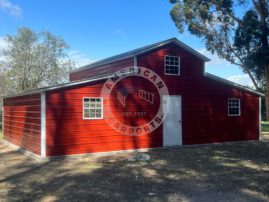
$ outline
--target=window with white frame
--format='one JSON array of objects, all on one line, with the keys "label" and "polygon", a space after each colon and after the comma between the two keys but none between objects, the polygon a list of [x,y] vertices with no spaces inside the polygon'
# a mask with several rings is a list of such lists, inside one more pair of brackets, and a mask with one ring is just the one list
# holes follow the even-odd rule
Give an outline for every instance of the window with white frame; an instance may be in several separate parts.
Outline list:
[{"label": "window with white frame", "polygon": [[231,116],[240,116],[241,113],[240,110],[241,112],[240,107],[240,99],[235,98],[231,98],[229,99],[228,100],[228,115]]},{"label": "window with white frame", "polygon": [[102,98],[84,97],[83,100],[83,119],[102,119],[103,117],[103,100]]},{"label": "window with white frame", "polygon": [[165,56],[165,62],[164,60],[165,66],[165,74],[170,75],[179,75],[180,73],[180,57],[176,56]]}]

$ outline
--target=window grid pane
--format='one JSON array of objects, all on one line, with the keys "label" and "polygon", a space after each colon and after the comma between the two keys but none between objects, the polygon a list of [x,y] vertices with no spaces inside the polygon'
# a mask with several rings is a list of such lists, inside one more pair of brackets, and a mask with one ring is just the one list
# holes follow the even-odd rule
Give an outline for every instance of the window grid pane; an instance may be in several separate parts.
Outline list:
[{"label": "window grid pane", "polygon": [[180,58],[176,56],[165,56],[165,72],[166,74],[170,74],[179,75],[180,61],[179,63],[180,59]]},{"label": "window grid pane", "polygon": [[231,116],[240,116],[240,99],[237,99],[233,98],[235,99],[228,99],[228,115]]},{"label": "window grid pane", "polygon": [[86,119],[101,119],[102,117],[102,105],[102,98],[84,98],[83,101],[83,118]]}]

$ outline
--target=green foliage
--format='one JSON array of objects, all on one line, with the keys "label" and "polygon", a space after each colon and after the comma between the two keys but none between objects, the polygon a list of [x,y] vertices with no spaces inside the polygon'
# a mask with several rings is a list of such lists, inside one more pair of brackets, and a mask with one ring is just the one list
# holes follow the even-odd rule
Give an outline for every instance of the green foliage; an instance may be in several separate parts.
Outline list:
[{"label": "green foliage", "polygon": [[4,68],[0,73],[0,77],[5,77],[5,81],[0,88],[0,94],[5,94],[7,90],[10,93],[19,92],[36,88],[61,83],[66,81],[68,71],[71,70],[74,65],[67,57],[66,50],[68,46],[61,37],[55,36],[48,31],[43,31],[39,33],[36,33],[32,30],[26,27],[22,27],[17,30],[18,32],[15,36],[7,35],[6,40],[8,44],[8,48],[2,51],[5,59],[3,64]]},{"label": "green foliage", "polygon": [[[236,1],[230,0],[169,0],[174,5],[170,13],[175,24],[181,33],[187,28],[191,33],[203,39],[207,49],[214,54],[215,52],[221,58],[225,59],[233,64],[240,66],[250,76],[255,86],[259,91],[265,84],[264,69],[269,66],[268,58],[269,54],[268,42],[269,32],[269,17],[268,0],[238,0]],[[242,15],[241,11],[245,11],[247,7],[247,11]]]},{"label": "green foliage", "polygon": [[170,13],[173,20],[178,29],[182,33],[186,27],[193,34],[203,39],[205,43],[207,50],[214,54],[215,52],[221,58],[223,58],[233,64],[240,66],[244,72],[248,74],[256,89],[266,94],[266,119],[269,120],[269,41],[269,0],[239,0],[235,1],[231,0],[169,0],[174,5]]},{"label": "green foliage", "polygon": [[262,128],[262,132],[269,132],[269,122],[262,122],[261,124]]},{"label": "green foliage", "polygon": [[242,22],[244,29],[242,27],[238,26],[235,32],[234,41],[234,46],[236,51],[241,57],[243,62],[247,67],[250,70],[260,83],[262,87],[265,86],[265,73],[264,68],[269,62],[269,47],[263,50],[261,34],[262,36],[262,27],[259,21],[258,12],[252,9],[246,12],[243,18]]},{"label": "green foliage", "polygon": [[265,97],[262,97],[261,100],[261,115],[262,121],[266,121],[266,102]]}]

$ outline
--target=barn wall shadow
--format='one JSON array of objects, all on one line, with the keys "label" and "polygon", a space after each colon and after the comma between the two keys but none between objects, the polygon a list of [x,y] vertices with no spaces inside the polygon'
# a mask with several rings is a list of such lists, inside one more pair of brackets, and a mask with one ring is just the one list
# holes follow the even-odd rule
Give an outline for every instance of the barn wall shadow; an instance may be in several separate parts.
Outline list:
[{"label": "barn wall shadow", "polygon": [[[242,142],[211,145],[189,146],[181,148],[173,148],[159,149],[149,152],[152,158],[149,162],[130,162],[126,161],[127,156],[117,156],[102,157],[95,159],[65,159],[39,163],[26,160],[13,165],[11,170],[11,174],[3,167],[0,168],[4,174],[0,179],[0,185],[6,186],[8,191],[4,194],[4,192],[0,192],[0,197],[5,200],[16,200],[35,201],[44,200],[49,198],[58,201],[64,200],[119,201],[165,201],[182,200],[195,201],[199,200],[216,201],[222,199],[234,201],[239,200],[266,201],[269,196],[269,186],[268,182],[269,176],[268,169],[269,161],[268,157],[269,153],[269,141],[253,141],[251,142]],[[0,160],[3,161],[9,155],[15,157],[10,161],[16,161],[16,158],[21,158],[21,154],[16,154],[12,151],[0,155]],[[149,194],[153,192],[153,196]]]}]

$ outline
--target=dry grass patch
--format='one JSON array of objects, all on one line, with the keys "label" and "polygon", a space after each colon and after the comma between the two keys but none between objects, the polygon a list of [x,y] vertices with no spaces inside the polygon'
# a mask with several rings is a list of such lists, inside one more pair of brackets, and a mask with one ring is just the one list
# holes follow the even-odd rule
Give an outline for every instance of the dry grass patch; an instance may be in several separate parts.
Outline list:
[{"label": "dry grass patch", "polygon": [[56,159],[52,161],[37,162],[5,146],[0,143],[0,198],[4,201],[96,201],[214,201],[220,200],[229,201],[269,201],[269,141],[251,141],[245,142],[191,146],[176,148],[170,148],[153,150],[147,153],[152,157],[149,162],[128,162],[127,160],[132,154],[113,155],[108,157]]}]

